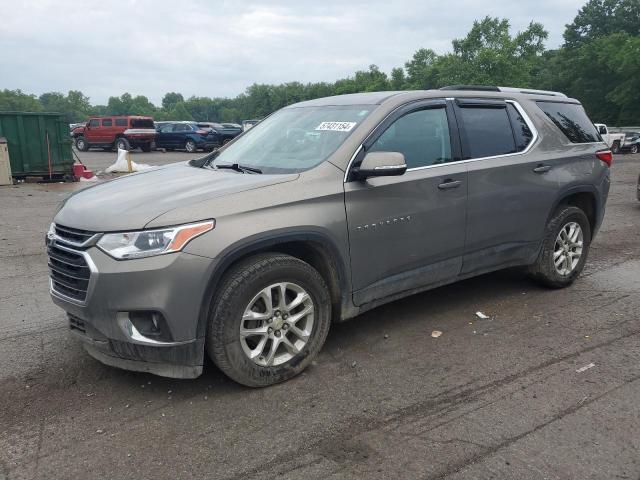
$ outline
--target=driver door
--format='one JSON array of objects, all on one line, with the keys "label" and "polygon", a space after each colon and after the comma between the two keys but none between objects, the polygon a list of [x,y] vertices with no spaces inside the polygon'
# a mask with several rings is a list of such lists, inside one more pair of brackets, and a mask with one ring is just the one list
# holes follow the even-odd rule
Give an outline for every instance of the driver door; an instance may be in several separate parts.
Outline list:
[{"label": "driver door", "polygon": [[461,272],[465,240],[467,197],[467,175],[466,164],[460,162],[460,143],[453,113],[444,100],[432,100],[405,106],[390,116],[363,145],[352,166],[358,166],[365,154],[374,151],[391,151],[403,153],[408,170],[401,176],[371,177],[362,182],[348,177],[345,186],[345,201],[349,232],[354,304],[361,305],[404,292],[450,281]]}]

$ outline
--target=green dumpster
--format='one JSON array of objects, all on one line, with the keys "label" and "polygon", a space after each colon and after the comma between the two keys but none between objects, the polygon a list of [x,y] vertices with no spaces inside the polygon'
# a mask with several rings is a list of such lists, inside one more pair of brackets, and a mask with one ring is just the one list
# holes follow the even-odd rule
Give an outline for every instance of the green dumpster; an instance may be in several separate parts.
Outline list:
[{"label": "green dumpster", "polygon": [[23,178],[27,176],[40,176],[44,178],[51,176],[57,178],[71,178],[73,174],[73,161],[69,128],[65,122],[62,115],[57,113],[23,112],[0,112],[0,136],[7,139],[12,174],[13,178]]}]

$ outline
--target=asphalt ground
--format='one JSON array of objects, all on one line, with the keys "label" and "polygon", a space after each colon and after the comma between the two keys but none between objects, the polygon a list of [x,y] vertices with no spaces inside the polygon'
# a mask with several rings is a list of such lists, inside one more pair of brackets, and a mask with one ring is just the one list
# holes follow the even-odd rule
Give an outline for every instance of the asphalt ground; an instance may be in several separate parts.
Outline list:
[{"label": "asphalt ground", "polygon": [[[49,298],[43,237],[57,206],[66,195],[89,184],[25,184],[0,188],[0,393],[0,479],[273,479],[384,479],[640,479],[640,203],[634,198],[640,155],[617,156],[612,171],[613,182],[604,223],[592,247],[586,271],[570,289],[549,290],[538,287],[515,271],[504,271],[457,283],[380,307],[346,323],[332,326],[326,345],[314,364],[296,379],[273,387],[255,390],[236,385],[209,363],[199,380],[179,381],[108,368],[89,357],[69,334],[65,315]],[[157,164],[190,159],[191,155],[175,153],[133,153],[135,162]],[[87,166],[99,172],[115,160],[115,153],[89,152],[80,154]],[[477,310],[490,317],[483,320],[476,316]],[[433,339],[434,329],[443,334]]]}]

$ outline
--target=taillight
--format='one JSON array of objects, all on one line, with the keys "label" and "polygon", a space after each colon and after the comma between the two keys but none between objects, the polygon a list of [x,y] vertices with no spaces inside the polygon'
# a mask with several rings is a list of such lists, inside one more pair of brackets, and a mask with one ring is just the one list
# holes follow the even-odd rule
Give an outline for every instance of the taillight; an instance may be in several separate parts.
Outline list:
[{"label": "taillight", "polygon": [[602,161],[610,167],[612,165],[613,159],[613,155],[611,151],[612,150],[604,150],[596,152],[596,154],[597,158]]}]

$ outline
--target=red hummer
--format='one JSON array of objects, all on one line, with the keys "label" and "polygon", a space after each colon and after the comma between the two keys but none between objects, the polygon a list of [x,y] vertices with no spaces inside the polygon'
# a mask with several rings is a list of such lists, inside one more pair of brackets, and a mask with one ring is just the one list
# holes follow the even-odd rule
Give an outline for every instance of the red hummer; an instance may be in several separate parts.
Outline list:
[{"label": "red hummer", "polygon": [[128,150],[139,148],[144,152],[149,152],[156,135],[153,118],[140,116],[112,116],[91,118],[84,126],[76,127],[72,132],[76,147],[83,152],[92,147],[98,147],[109,151],[115,147],[119,149]]}]

